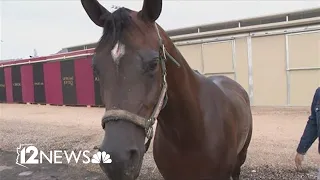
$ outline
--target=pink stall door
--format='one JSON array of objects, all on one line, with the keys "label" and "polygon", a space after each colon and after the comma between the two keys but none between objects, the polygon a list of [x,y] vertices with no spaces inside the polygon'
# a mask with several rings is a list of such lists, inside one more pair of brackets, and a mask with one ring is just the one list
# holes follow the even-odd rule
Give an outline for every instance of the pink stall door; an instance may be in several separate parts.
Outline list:
[{"label": "pink stall door", "polygon": [[93,72],[91,66],[91,59],[87,58],[81,58],[83,59],[76,60],[74,61],[76,86],[77,102],[80,105],[93,105],[95,104],[94,87],[94,83]]},{"label": "pink stall door", "polygon": [[44,63],[43,67],[44,71],[45,92],[46,98],[46,102],[47,104],[51,104],[62,105],[63,103],[62,87],[61,82],[60,63],[60,61],[56,61],[54,62],[50,62]]}]

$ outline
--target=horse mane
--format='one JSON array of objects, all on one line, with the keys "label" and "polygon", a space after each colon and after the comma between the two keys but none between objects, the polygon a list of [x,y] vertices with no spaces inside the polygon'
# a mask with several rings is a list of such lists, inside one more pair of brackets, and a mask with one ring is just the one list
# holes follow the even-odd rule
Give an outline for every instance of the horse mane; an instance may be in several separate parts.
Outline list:
[{"label": "horse mane", "polygon": [[133,11],[124,7],[122,7],[110,14],[108,13],[100,17],[105,19],[105,23],[103,29],[103,33],[99,41],[95,50],[96,52],[107,44],[111,42],[110,47],[114,47],[116,43],[120,40],[122,40],[123,33],[125,29],[130,27],[133,23],[133,21],[130,15],[130,13]]}]

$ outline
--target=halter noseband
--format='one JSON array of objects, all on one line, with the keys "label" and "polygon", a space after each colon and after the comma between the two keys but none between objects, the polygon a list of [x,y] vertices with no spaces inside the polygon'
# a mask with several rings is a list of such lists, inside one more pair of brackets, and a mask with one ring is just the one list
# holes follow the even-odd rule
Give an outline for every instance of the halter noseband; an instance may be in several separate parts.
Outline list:
[{"label": "halter noseband", "polygon": [[[147,140],[146,144],[145,145],[145,152],[147,152],[154,134],[153,131],[153,126],[161,110],[163,109],[167,102],[167,86],[166,76],[167,74],[165,62],[168,56],[170,60],[171,60],[179,67],[181,66],[180,65],[167,51],[165,47],[158,28],[157,24],[155,22],[155,26],[159,40],[159,62],[161,66],[162,76],[162,87],[160,95],[157,103],[150,118],[148,119],[140,118],[133,120],[129,118],[123,120],[126,120],[139,126],[140,127],[144,128]],[[110,121],[111,121],[111,119],[105,118],[103,119],[102,120],[102,126],[104,130],[104,124]]]}]

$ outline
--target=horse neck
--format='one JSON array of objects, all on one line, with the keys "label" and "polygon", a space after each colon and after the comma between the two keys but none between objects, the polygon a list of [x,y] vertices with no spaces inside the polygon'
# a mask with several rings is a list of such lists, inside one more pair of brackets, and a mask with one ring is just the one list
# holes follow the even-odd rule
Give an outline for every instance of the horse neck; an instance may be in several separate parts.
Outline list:
[{"label": "horse neck", "polygon": [[[168,91],[167,89],[168,100],[167,104],[160,114],[158,120],[160,127],[165,134],[169,138],[174,138],[173,141],[179,141],[172,144],[183,144],[184,146],[191,143],[184,143],[184,141],[188,141],[193,140],[200,142],[202,133],[197,131],[202,129],[201,127],[203,124],[201,120],[201,112],[199,102],[199,81],[197,76],[179,51],[174,45],[171,41],[166,46],[167,50],[170,54],[181,66],[179,67],[169,59],[167,61],[167,75]],[[194,133],[190,133],[191,130]]]}]

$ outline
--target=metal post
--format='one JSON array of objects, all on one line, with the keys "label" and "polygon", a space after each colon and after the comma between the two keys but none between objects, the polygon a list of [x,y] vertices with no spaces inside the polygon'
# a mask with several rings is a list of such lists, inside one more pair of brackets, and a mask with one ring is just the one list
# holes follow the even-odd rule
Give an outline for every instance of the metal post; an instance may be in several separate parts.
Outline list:
[{"label": "metal post", "polygon": [[203,49],[203,45],[205,44],[201,43],[201,71],[204,75],[204,60]]},{"label": "metal post", "polygon": [[252,40],[250,36],[248,37],[247,38],[247,46],[248,50],[247,54],[248,58],[248,81],[249,85],[248,90],[250,92],[248,92],[250,100],[250,102],[252,105],[254,100],[253,87],[253,80],[252,63]]},{"label": "metal post", "polygon": [[236,42],[235,38],[233,41],[232,39],[232,62],[234,74],[234,80],[237,81],[237,77],[236,66],[236,49],[235,42],[236,44],[235,40]]},{"label": "metal post", "polygon": [[291,97],[290,92],[290,74],[289,67],[290,69],[289,65],[290,67],[289,62],[289,54],[288,39],[288,35],[285,35],[285,43],[286,59],[286,76],[287,92],[287,106],[290,106],[290,95]]}]

